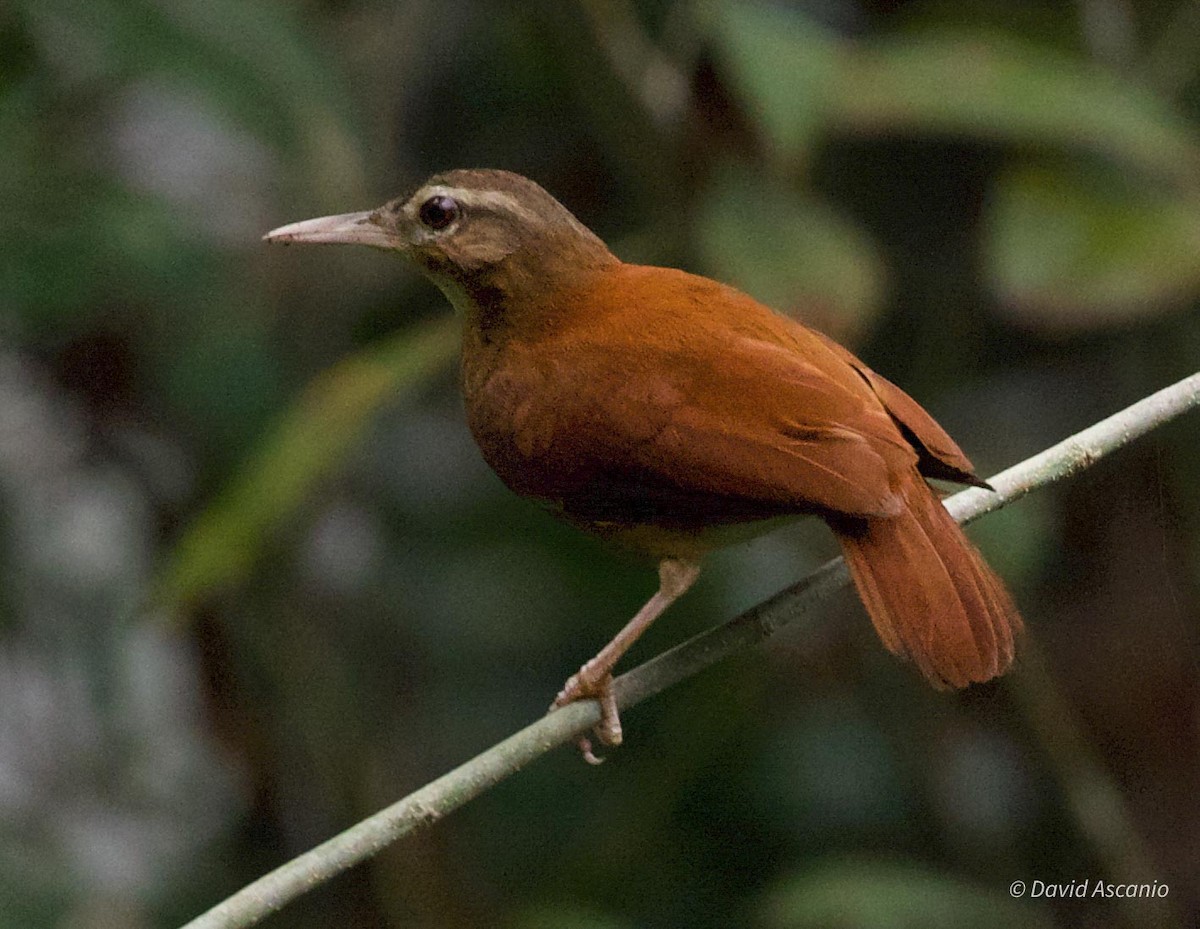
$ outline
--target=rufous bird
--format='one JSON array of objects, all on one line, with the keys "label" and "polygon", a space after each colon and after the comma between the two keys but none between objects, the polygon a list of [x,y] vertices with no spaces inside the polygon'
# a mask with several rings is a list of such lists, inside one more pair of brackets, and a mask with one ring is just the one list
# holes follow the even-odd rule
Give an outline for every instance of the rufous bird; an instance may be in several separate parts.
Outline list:
[{"label": "rufous bird", "polygon": [[[439,288],[463,316],[461,383],[469,426],[487,462],[507,486],[581,528],[658,559],[660,588],[615,638],[568,680],[552,705],[597,698],[603,715],[595,733],[608,746],[621,743],[620,723],[611,684],[613,666],[646,628],[696,581],[705,553],[772,528],[781,517],[817,514],[836,535],[862,600],[886,649],[913,662],[935,688],[960,688],[994,678],[1010,667],[1021,620],[1009,594],[924,480],[928,477],[985,487],[958,446],[919,404],[840,345],[729,286],[679,270],[626,264],[538,183],[501,170],[457,170],[433,176],[413,192],[372,211],[319,218],[280,227],[264,237],[276,243],[352,243],[392,251],[410,260]],[[580,747],[594,760],[586,738]]]}]

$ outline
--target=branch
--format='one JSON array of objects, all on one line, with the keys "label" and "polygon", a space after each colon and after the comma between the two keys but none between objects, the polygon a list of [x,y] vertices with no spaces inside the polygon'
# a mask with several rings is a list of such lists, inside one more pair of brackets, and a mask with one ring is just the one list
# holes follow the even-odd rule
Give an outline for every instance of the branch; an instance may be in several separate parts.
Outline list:
[{"label": "branch", "polygon": [[[572,741],[600,720],[595,700],[571,704],[548,715],[401,800],[267,874],[186,925],[183,929],[240,929],[251,926],[305,892],[325,882],[416,829],[434,823],[557,746]],[[1109,454],[1200,403],[1200,374],[1194,374],[989,479],[996,492],[969,488],[944,501],[956,521],[966,524],[1057,480],[1073,476]],[[614,682],[619,707],[628,708],[805,616],[848,583],[848,574],[841,558],[829,562],[798,583],[719,626],[698,635],[621,676]]]}]

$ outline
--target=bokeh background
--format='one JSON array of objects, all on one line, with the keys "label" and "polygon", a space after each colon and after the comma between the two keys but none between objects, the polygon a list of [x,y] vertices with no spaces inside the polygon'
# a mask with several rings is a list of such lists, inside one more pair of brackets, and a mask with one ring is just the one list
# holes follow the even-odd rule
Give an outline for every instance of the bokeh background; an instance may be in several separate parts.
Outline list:
[{"label": "bokeh background", "polygon": [[[511,496],[486,469],[468,436],[455,387],[456,320],[438,293],[395,259],[362,249],[267,249],[258,237],[283,221],[373,207],[446,167],[505,167],[537,178],[628,260],[681,266],[729,281],[837,337],[927,405],[988,475],[1200,367],[1200,5],[1190,0],[1093,0],[995,3],[943,0],[394,2],[374,0],[7,0],[0,24],[0,927],[169,927],[524,725],[654,588],[652,568],[606,549]],[[1002,683],[939,695],[884,652],[849,594],[823,616],[626,714],[627,745],[596,770],[564,748],[444,821],[288,907],[267,926],[631,929],[635,927],[1195,926],[1200,910],[1197,588],[1200,577],[1200,416],[1193,414],[1065,482],[980,522],[971,532],[1014,588],[1030,628],[1020,665]],[[798,526],[714,558],[706,577],[631,656],[642,659],[772,593],[835,553],[820,524]],[[1166,899],[1011,899],[1011,881],[1166,883]]]}]

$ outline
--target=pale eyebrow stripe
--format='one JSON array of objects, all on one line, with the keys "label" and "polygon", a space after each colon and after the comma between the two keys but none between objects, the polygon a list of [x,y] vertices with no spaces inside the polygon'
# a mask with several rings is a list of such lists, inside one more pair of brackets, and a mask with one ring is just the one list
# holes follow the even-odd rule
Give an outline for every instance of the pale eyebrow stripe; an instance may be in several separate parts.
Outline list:
[{"label": "pale eyebrow stripe", "polygon": [[[453,187],[446,185],[434,184],[421,188],[410,199],[404,210],[411,219],[416,219],[417,205],[434,196],[443,195],[457,200],[469,209],[474,206],[490,209],[515,217],[524,223],[535,225],[539,222],[539,216],[525,206],[518,197],[501,191]],[[585,237],[603,243],[594,233],[583,224],[568,210],[560,205],[564,218],[576,232]]]},{"label": "pale eyebrow stripe", "polygon": [[509,194],[499,191],[486,191],[437,185],[430,185],[420,190],[412,199],[412,203],[423,202],[433,196],[441,195],[450,197],[457,200],[469,209],[473,206],[505,212],[515,216],[526,222],[537,222],[537,216],[522,204],[520,200]]}]

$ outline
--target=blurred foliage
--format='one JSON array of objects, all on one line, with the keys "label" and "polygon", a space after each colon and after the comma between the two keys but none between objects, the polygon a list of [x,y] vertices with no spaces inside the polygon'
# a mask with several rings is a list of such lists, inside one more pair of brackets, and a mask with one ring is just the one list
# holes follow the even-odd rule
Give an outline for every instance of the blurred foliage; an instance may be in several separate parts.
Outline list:
[{"label": "blurred foliage", "polygon": [[[872,242],[860,228],[814,197],[800,195],[783,182],[774,182],[745,168],[733,167],[716,173],[700,210],[696,243],[703,263],[716,278],[734,283],[780,311],[801,314],[810,324],[819,319],[844,338],[861,334],[878,308],[882,296],[884,272]],[[762,213],[745,206],[759,200],[770,204],[770,225],[764,225]]]},{"label": "blurred foliage", "polygon": [[1031,164],[1000,176],[986,221],[990,235],[991,271],[995,293],[1016,317],[1049,332],[1118,324],[1146,313],[1148,309],[1189,302],[1200,285],[1200,216],[1193,201],[1169,189],[1133,184],[1114,170],[1055,169]]},{"label": "blurred foliage", "polygon": [[207,591],[246,580],[272,529],[312,494],[314,483],[341,462],[363,431],[365,420],[385,402],[393,402],[419,385],[449,360],[457,342],[458,329],[453,320],[441,320],[415,333],[410,331],[355,354],[326,371],[311,384],[302,400],[288,413],[217,502],[208,507],[173,550],[155,600],[173,613],[181,610]]},{"label": "blurred foliage", "polygon": [[1197,181],[1197,130],[1154,94],[1087,61],[1078,61],[1023,39],[984,29],[963,33],[926,28],[915,34],[902,34],[866,44],[848,44],[781,6],[723,3],[714,34],[751,106],[784,159],[802,155],[827,132],[889,133],[899,131],[964,135],[1014,145],[1074,147],[1109,156],[1146,172],[1189,183]]},{"label": "blurred foliage", "polygon": [[[448,371],[456,326],[438,293],[377,252],[265,250],[260,234],[285,221],[376,205],[442,168],[490,165],[535,177],[629,260],[676,265],[724,279],[843,340],[932,409],[987,474],[1198,368],[1200,276],[1200,19],[1186,0],[1084,0],[1074,3],[589,0],[526,3],[227,0],[11,0],[0,8],[0,556],[0,893],[0,926],[172,926],[291,855],[436,775],[541,712],[567,672],[596,650],[649,591],[653,576],[506,494],[471,447]],[[876,645],[858,607],[664,695],[626,719],[628,744],[598,773],[564,752],[273,919],[278,926],[604,926],[1191,925],[1200,911],[1196,624],[1200,559],[1199,426],[1185,421],[1052,491],[983,522],[975,536],[1013,583],[1046,666],[954,698],[930,693]],[[801,525],[716,557],[701,586],[648,635],[641,657],[764,596],[831,553],[819,526]],[[1122,879],[1135,871],[1169,883],[1167,901],[1009,901],[1011,880]],[[1123,807],[1109,836],[1078,812],[1083,783]]]},{"label": "blurred foliage", "polygon": [[822,929],[826,927],[897,929],[918,925],[933,929],[967,926],[981,929],[1019,925],[1031,929],[1046,929],[1054,924],[1046,913],[1035,905],[1013,900],[1007,893],[979,889],[912,867],[870,863],[838,862],[826,865],[818,871],[788,880],[768,897],[763,907],[763,925],[769,929]]}]

